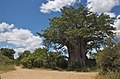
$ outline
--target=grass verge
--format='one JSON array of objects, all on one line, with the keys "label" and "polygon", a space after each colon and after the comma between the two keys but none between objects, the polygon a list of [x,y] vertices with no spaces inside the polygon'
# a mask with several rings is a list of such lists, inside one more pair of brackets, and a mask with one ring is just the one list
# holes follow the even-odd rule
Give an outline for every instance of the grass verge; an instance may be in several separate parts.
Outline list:
[{"label": "grass verge", "polygon": [[15,70],[14,65],[6,65],[0,64],[0,74],[6,72],[13,70]]},{"label": "grass verge", "polygon": [[107,73],[106,75],[99,75],[94,79],[120,79],[120,72],[109,72],[111,73]]}]

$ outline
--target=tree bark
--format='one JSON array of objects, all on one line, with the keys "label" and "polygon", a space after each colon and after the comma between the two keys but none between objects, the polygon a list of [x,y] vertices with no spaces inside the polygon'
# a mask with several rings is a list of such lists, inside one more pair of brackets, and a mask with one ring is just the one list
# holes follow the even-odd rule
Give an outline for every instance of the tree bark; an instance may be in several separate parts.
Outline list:
[{"label": "tree bark", "polygon": [[71,67],[75,65],[76,63],[81,64],[83,63],[81,63],[81,59],[80,55],[79,50],[75,50],[77,49],[71,44],[70,43],[68,48],[69,56],[69,67]]},{"label": "tree bark", "polygon": [[68,47],[68,51],[69,57],[68,61],[69,61],[68,65],[69,67],[76,66],[78,67],[76,68],[80,67],[78,68],[83,67],[87,66],[86,65],[86,57],[87,59],[86,54],[86,43],[84,39],[79,39],[78,44],[77,46],[73,45],[74,44],[69,43],[67,47]]}]

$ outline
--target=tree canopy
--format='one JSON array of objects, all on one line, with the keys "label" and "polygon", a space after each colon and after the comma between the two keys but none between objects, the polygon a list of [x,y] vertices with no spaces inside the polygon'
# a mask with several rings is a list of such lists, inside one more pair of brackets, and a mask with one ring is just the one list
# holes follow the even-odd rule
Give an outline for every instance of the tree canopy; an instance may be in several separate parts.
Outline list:
[{"label": "tree canopy", "polygon": [[13,49],[5,48],[1,48],[0,50],[0,54],[1,54],[9,58],[10,59],[14,59],[14,57],[15,51]]},{"label": "tree canopy", "polygon": [[110,35],[113,36],[113,34],[112,30],[116,29],[112,26],[110,25],[114,22],[113,21],[109,16],[102,13],[98,15],[98,14],[91,12],[87,8],[80,4],[79,4],[75,7],[73,6],[65,7],[62,9],[61,10],[61,14],[60,16],[49,19],[50,21],[50,27],[49,27],[43,31],[43,33],[39,35],[45,38],[44,42],[46,43],[58,45],[60,46],[58,47],[67,46],[68,50],[69,58],[69,66],[75,65],[75,63],[79,64],[79,67],[84,67],[85,65],[86,57],[86,53],[91,49],[95,48],[97,50],[103,45],[106,37]]}]

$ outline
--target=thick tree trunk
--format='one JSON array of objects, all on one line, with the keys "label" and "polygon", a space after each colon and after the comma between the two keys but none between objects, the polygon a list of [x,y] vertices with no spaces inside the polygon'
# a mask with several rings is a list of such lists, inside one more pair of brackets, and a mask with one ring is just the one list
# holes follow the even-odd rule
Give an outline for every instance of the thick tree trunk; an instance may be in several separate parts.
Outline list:
[{"label": "thick tree trunk", "polygon": [[[67,47],[68,47],[69,61],[68,59],[69,63],[68,62],[69,66],[69,67],[76,66],[77,68],[80,67],[78,68],[82,67],[85,67],[86,61],[86,57],[87,59],[86,54],[86,42],[82,39],[78,42],[79,44],[80,45],[76,46],[70,43],[69,44]],[[78,48],[78,46],[79,46],[79,47]]]},{"label": "thick tree trunk", "polygon": [[87,54],[86,50],[86,46],[87,44],[85,40],[83,39],[81,39],[80,42],[80,50],[79,48],[81,55],[81,57],[82,61],[81,59],[82,63],[82,67],[85,67],[86,65],[86,57],[87,59],[86,52]]},{"label": "thick tree trunk", "polygon": [[69,56],[69,67],[71,67],[77,64],[78,62],[78,64],[82,64],[81,62],[81,58],[80,55],[79,50],[76,50],[74,46],[71,44],[70,43],[68,48]]}]

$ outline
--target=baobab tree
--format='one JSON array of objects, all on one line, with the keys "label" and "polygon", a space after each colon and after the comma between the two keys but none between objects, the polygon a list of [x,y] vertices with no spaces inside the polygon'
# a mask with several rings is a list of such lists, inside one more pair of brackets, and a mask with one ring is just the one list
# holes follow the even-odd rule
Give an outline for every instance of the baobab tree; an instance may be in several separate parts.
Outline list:
[{"label": "baobab tree", "polygon": [[66,7],[65,6],[62,10],[61,8],[61,14],[60,16],[49,19],[50,21],[50,27],[44,30],[42,34],[38,34],[46,39],[43,41],[50,44],[59,45],[59,47],[66,46],[68,49],[68,53],[69,57],[68,62],[69,60],[69,66],[73,66],[84,67],[86,66],[86,54],[90,49],[92,50],[93,48],[97,50],[104,44],[105,39],[107,36],[108,35],[112,35],[113,37],[113,32],[111,31],[115,29],[112,25],[111,27],[111,23],[113,23],[113,20],[107,15],[103,14],[99,14],[99,15],[95,13],[89,11],[89,9],[85,7],[80,4],[78,4],[77,7],[72,6]]}]

